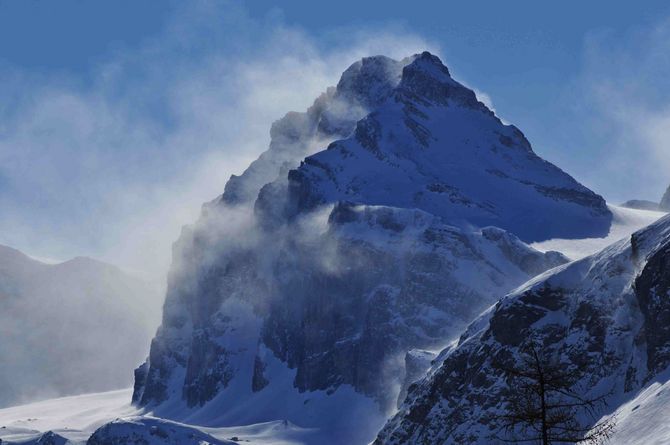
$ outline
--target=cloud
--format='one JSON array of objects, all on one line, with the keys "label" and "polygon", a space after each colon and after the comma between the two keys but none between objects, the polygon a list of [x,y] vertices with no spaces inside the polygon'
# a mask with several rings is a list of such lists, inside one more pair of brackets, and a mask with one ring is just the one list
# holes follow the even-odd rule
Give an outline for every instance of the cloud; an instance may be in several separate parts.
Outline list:
[{"label": "cloud", "polygon": [[493,101],[490,95],[474,87],[471,87],[465,84],[464,85],[473,90],[478,100],[484,104],[490,110],[506,125],[510,125],[510,123],[500,116],[497,111],[493,103]]},{"label": "cloud", "polygon": [[0,207],[4,213],[0,225],[0,242],[42,257],[63,259],[75,255],[89,255],[111,261],[161,281],[170,260],[170,244],[177,238],[181,226],[196,220],[201,204],[220,194],[229,175],[240,171],[268,146],[270,124],[290,110],[304,110],[327,86],[335,84],[342,70],[360,57],[379,53],[398,58],[427,49],[438,52],[437,46],[397,26],[343,32],[326,44],[273,14],[253,20],[239,3],[203,1],[177,7],[161,33],[132,48],[121,48],[107,54],[90,72],[80,76],[37,73],[6,65],[0,67],[0,123]]},{"label": "cloud", "polygon": [[670,72],[670,19],[662,19],[653,26],[631,30],[622,38],[613,38],[614,31],[609,30],[594,32],[587,39],[581,84],[575,90],[582,117],[590,132],[595,136],[596,143],[593,150],[599,161],[592,166],[602,189],[610,189],[617,200],[636,198],[659,200],[670,181],[670,86],[667,82],[667,77]]}]

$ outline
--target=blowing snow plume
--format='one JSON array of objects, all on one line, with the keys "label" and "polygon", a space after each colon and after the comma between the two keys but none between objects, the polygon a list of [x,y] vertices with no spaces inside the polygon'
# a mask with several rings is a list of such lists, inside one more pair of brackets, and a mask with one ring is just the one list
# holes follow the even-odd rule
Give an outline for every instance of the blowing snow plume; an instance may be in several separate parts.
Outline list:
[{"label": "blowing snow plume", "polygon": [[178,237],[180,228],[196,219],[202,203],[221,193],[230,174],[243,170],[268,145],[270,123],[290,109],[304,109],[350,62],[367,54],[386,53],[398,56],[432,45],[404,29],[389,27],[350,32],[327,49],[320,48],[311,36],[274,16],[253,19],[237,1],[198,1],[185,4],[175,2],[163,30],[132,47],[120,46],[96,59],[89,72],[47,77],[36,71],[0,64],[0,207],[4,211],[0,224],[0,242],[42,258],[66,259],[76,255],[95,257],[123,267],[164,286],[172,242]]}]

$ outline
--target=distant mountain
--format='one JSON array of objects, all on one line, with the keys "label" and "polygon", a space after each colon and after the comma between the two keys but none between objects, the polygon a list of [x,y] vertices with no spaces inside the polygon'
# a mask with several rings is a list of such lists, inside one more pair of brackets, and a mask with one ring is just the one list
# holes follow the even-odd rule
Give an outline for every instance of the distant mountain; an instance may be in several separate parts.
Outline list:
[{"label": "distant mountain", "polygon": [[0,367],[0,407],[36,399],[124,387],[132,381],[131,369],[134,363],[146,353],[153,330],[158,321],[154,314],[158,307],[159,296],[155,290],[113,266],[88,258],[79,257],[59,264],[48,264],[37,261],[12,248],[0,245],[0,357],[4,358]]},{"label": "distant mountain", "polygon": [[621,207],[624,207],[634,209],[643,210],[658,211],[660,210],[660,206],[658,202],[649,201],[645,200],[630,200],[621,204]]},{"label": "distant mountain", "polygon": [[468,322],[502,295],[536,275],[568,261],[561,253],[536,251],[523,242],[561,236],[571,238],[606,236],[613,218],[603,199],[561,170],[538,157],[518,128],[503,124],[471,91],[454,80],[436,56],[425,53],[397,61],[384,57],[365,58],[346,70],[337,86],[320,97],[306,113],[290,113],[273,125],[271,147],[241,175],[232,177],[220,198],[206,205],[198,223],[186,229],[175,246],[163,318],[146,363],[136,370],[134,402],[158,415],[181,421],[213,426],[236,425],[284,419],[302,426],[328,429],[331,443],[364,443],[372,439],[388,413],[394,410],[408,383],[430,367],[431,350],[439,350],[458,335]]},{"label": "distant mountain", "polygon": [[[566,371],[580,377],[573,386],[584,398],[606,395],[608,406],[595,414],[601,415],[616,411],[618,407],[641,394],[656,392],[644,388],[666,383],[670,364],[670,272],[670,216],[665,218],[592,256],[559,268],[532,281],[499,302],[470,325],[456,345],[445,352],[431,374],[411,387],[401,409],[385,426],[374,444],[412,444],[445,443],[489,444],[501,413],[505,408],[506,395],[516,388],[510,387],[502,369],[514,367],[519,358],[519,348],[531,340],[542,348],[542,353],[561,361]],[[665,425],[645,423],[645,429],[632,423],[637,416],[638,425],[642,418],[632,412],[643,403],[649,416],[649,402],[640,396],[637,404],[618,411],[626,418],[622,425],[634,429],[620,432],[619,437],[631,437],[644,432],[646,438],[662,435]]]},{"label": "distant mountain", "polygon": [[670,212],[670,186],[669,186],[661,200],[660,203],[658,202],[643,200],[630,200],[625,202],[620,206],[635,209],[657,211],[661,211]]}]

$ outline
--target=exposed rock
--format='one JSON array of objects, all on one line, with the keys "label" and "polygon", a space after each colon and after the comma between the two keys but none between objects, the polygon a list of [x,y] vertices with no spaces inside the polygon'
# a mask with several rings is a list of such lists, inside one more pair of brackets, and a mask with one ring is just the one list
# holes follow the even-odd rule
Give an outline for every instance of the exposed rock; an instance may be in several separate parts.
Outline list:
[{"label": "exposed rock", "polygon": [[488,444],[496,427],[496,415],[503,410],[504,393],[511,390],[499,366],[493,366],[492,362],[506,363],[519,357],[519,346],[530,339],[541,345],[543,352],[564,362],[567,371],[576,370],[580,378],[574,388],[585,397],[607,395],[611,406],[600,415],[611,411],[670,366],[670,255],[670,216],[595,255],[557,269],[552,274],[530,282],[515,293],[505,298],[473,325],[461,338],[458,345],[448,351],[441,366],[418,384],[411,387],[403,406],[379,434],[375,444],[427,444],[431,443]]}]

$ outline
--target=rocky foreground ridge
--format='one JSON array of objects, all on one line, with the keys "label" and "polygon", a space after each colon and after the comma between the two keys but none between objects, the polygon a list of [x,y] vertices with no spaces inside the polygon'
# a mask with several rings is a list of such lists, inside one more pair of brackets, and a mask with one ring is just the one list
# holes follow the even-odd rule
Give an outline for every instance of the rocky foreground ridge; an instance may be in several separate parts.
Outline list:
[{"label": "rocky foreground ridge", "polygon": [[665,217],[656,223],[588,258],[563,266],[537,278],[503,299],[471,325],[461,337],[456,346],[444,354],[444,360],[433,373],[409,388],[409,394],[400,410],[381,431],[374,444],[480,444],[499,443],[490,437],[496,430],[496,417],[505,407],[506,394],[516,389],[508,386],[508,378],[497,363],[513,364],[519,360],[521,346],[532,340],[546,353],[564,364],[566,371],[579,370],[580,379],[574,386],[584,397],[606,395],[608,404],[599,414],[606,415],[637,394],[640,389],[662,377],[670,363],[670,217]]}]

